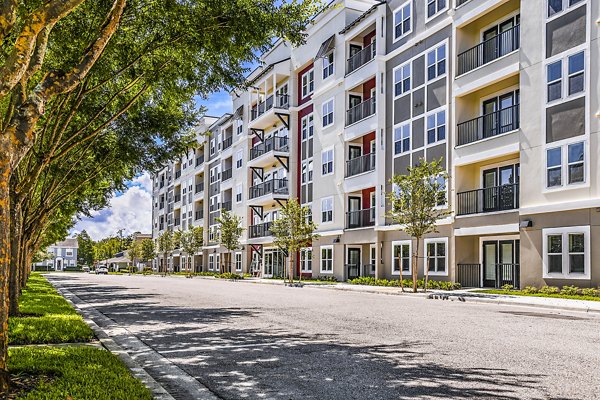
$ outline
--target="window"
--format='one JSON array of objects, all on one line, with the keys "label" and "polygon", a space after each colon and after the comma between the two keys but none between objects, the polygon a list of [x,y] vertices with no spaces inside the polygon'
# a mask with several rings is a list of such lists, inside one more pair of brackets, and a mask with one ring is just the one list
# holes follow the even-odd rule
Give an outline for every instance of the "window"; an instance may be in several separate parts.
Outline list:
[{"label": "window", "polygon": [[322,126],[325,127],[333,124],[334,120],[334,100],[332,99],[322,104]]},{"label": "window", "polygon": [[394,88],[395,96],[399,96],[409,91],[411,87],[410,88],[411,82],[411,66],[410,62],[406,64],[395,69],[394,74]]},{"label": "window", "polygon": [[427,0],[427,17],[430,18],[433,16],[446,8],[446,0]]},{"label": "window", "polygon": [[242,167],[243,161],[243,150],[238,150],[236,153],[236,168],[238,169]]},{"label": "window", "polygon": [[437,183],[438,187],[441,189],[437,203],[437,207],[442,207],[446,205],[447,203],[447,190],[446,192],[447,184],[447,179],[443,176],[441,175],[434,179],[438,182]]},{"label": "window", "polygon": [[333,197],[329,197],[321,200],[322,221],[323,223],[328,222],[332,222],[333,220]]},{"label": "window", "polygon": [[404,153],[410,151],[410,123],[408,123],[397,127],[394,131],[394,154],[399,154]]},{"label": "window", "polygon": [[582,51],[568,56],[564,59],[552,62],[546,66],[547,96],[547,101],[551,102],[572,96],[585,91],[585,52]]},{"label": "window", "polygon": [[442,238],[440,239],[425,239],[426,253],[426,265],[430,275],[447,275],[447,238]]},{"label": "window", "polygon": [[325,79],[333,75],[334,71],[334,55],[333,51],[323,57],[323,79]]},{"label": "window", "polygon": [[303,117],[301,121],[301,127],[302,139],[303,141],[308,139],[309,138],[313,137],[314,131],[314,126],[313,115],[312,113],[305,116]]},{"label": "window", "polygon": [[[562,186],[565,181],[567,185],[576,184],[580,184],[585,182],[585,142],[576,142],[557,147],[551,148],[546,150],[546,186],[550,188]],[[566,165],[563,164],[566,159]]]},{"label": "window", "polygon": [[323,150],[322,153],[322,175],[328,175],[333,173],[334,167],[333,169],[334,154],[333,149],[329,149],[327,150]]},{"label": "window", "polygon": [[323,273],[329,273],[333,272],[333,246],[321,246],[321,265],[320,272]]},{"label": "window", "polygon": [[242,200],[242,193],[243,189],[242,184],[238,184],[236,187],[236,203],[240,203]]},{"label": "window", "polygon": [[73,256],[73,249],[66,249],[66,256]]},{"label": "window", "polygon": [[312,182],[313,176],[313,163],[312,159],[307,161],[303,161],[302,163],[301,174],[301,183],[304,184]]},{"label": "window", "polygon": [[243,132],[243,123],[241,122],[239,122],[237,126],[237,130],[236,131],[238,136],[241,136]]},{"label": "window", "polygon": [[427,143],[430,144],[441,141],[445,140],[445,127],[446,121],[445,114],[445,110],[428,115],[427,120]]},{"label": "window", "polygon": [[208,269],[209,271],[213,271],[214,267],[214,254],[209,254],[208,259]]},{"label": "window", "polygon": [[235,270],[238,271],[242,271],[242,253],[238,252],[236,252],[235,255]]},{"label": "window", "polygon": [[407,241],[396,241],[392,242],[392,275],[400,275],[400,268],[402,268],[402,273],[405,274],[410,273],[411,269],[410,261],[411,257],[411,243],[408,239]]},{"label": "window", "polygon": [[301,79],[302,85],[302,98],[306,98],[306,97],[314,92],[314,71],[315,70],[311,69],[310,70],[303,74]]},{"label": "window", "polygon": [[301,271],[304,272],[308,272],[308,273],[312,272],[312,249],[310,248],[305,248],[300,250],[300,263]]},{"label": "window", "polygon": [[543,262],[544,267],[543,278],[589,279],[590,275],[590,226],[579,226],[577,227],[551,228],[541,230],[543,233],[543,253],[544,257]]},{"label": "window", "polygon": [[547,17],[551,17],[581,2],[583,0],[548,0],[548,4]]},{"label": "window", "polygon": [[445,74],[446,58],[446,48],[445,43],[437,48],[431,51],[427,55],[427,71],[428,81],[442,75]]},{"label": "window", "polygon": [[411,0],[400,7],[394,14],[394,39],[397,40],[411,31]]}]

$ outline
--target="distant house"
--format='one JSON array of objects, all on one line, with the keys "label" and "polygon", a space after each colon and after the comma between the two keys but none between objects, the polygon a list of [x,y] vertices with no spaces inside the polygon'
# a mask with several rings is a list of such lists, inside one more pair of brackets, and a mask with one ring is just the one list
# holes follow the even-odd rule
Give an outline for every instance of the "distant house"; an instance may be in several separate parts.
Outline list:
[{"label": "distant house", "polygon": [[78,247],[78,242],[76,238],[68,238],[63,241],[56,243],[48,247],[47,252],[52,255],[52,258],[42,262],[34,264],[34,268],[36,269],[61,271],[68,267],[77,267]]}]

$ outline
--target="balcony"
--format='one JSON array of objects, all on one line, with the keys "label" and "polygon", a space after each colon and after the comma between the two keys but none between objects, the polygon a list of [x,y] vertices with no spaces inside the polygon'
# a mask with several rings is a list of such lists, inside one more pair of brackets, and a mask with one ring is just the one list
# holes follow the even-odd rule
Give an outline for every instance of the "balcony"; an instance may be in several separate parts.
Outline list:
[{"label": "balcony", "polygon": [[203,210],[197,210],[199,211],[195,211],[195,220],[199,220],[203,218]]},{"label": "balcony", "polygon": [[352,229],[366,227],[374,226],[375,222],[375,209],[373,206],[372,208],[354,211],[346,212],[346,229]]},{"label": "balcony", "polygon": [[469,215],[502,211],[511,210],[515,210],[519,208],[519,183],[479,189],[457,193],[457,215]]},{"label": "balcony", "polygon": [[346,111],[346,126],[349,126],[375,114],[376,106],[375,97],[372,97]]},{"label": "balcony", "polygon": [[357,175],[374,170],[375,168],[375,153],[370,153],[359,157],[346,161],[346,178]]},{"label": "balcony", "polygon": [[272,236],[272,234],[270,230],[272,223],[273,222],[264,222],[266,223],[262,223],[255,225],[251,225],[248,230],[249,232],[249,238],[253,239],[254,238],[259,238],[263,237]]},{"label": "balcony", "polygon": [[202,182],[195,185],[195,192],[196,194],[200,193],[204,191],[204,182]]},{"label": "balcony", "polygon": [[195,163],[195,167],[197,167],[204,163],[204,155],[197,157]]},{"label": "balcony", "polygon": [[181,219],[179,218],[175,218],[174,225],[175,226],[180,226],[181,222]]},{"label": "balcony", "polygon": [[231,136],[223,140],[222,145],[222,150],[225,150],[232,146],[233,140],[233,136]]},{"label": "balcony", "polygon": [[177,171],[175,173],[175,179],[179,179],[181,176],[181,170]]},{"label": "balcony", "polygon": [[520,45],[520,25],[517,25],[512,28],[493,37],[463,52],[458,55],[458,76],[466,73],[493,61],[518,49]]},{"label": "balcony", "polygon": [[253,199],[264,196],[268,194],[285,195],[289,195],[288,184],[288,179],[272,179],[250,187],[249,192],[249,198]]},{"label": "balcony", "polygon": [[230,169],[223,170],[221,176],[221,181],[223,182],[228,180],[232,178],[232,168],[228,168]]},{"label": "balcony", "polygon": [[181,196],[182,195],[178,194],[174,196],[174,202],[177,203],[181,201]]},{"label": "balcony", "polygon": [[458,146],[475,142],[519,129],[519,104],[463,122],[457,125],[458,139]]},{"label": "balcony", "polygon": [[251,121],[253,121],[264,114],[268,111],[272,109],[273,107],[283,109],[289,109],[289,95],[279,94],[277,95],[270,95],[267,99],[262,102],[257,104],[251,111]]},{"label": "balcony", "polygon": [[161,180],[159,188],[162,188],[160,189],[164,188],[165,184],[165,183],[166,182],[162,181]]},{"label": "balcony", "polygon": [[373,42],[348,59],[346,65],[346,75],[350,74],[370,61],[373,60],[376,52],[376,43],[374,40]]},{"label": "balcony", "polygon": [[221,208],[227,211],[231,211],[232,209],[232,201],[226,201],[222,203],[222,207]]},{"label": "balcony", "polygon": [[221,208],[221,203],[214,203],[209,205],[209,212],[215,212],[220,210]]},{"label": "balcony", "polygon": [[272,151],[281,152],[289,152],[289,147],[288,143],[289,141],[287,136],[276,136],[276,135],[266,139],[261,143],[251,148],[250,153],[250,160],[253,160],[267,153]]}]

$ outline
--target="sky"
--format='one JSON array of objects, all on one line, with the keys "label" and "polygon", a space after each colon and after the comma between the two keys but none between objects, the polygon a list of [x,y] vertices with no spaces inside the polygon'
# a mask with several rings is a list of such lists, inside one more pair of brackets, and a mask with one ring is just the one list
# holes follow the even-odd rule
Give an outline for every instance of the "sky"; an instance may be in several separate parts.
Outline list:
[{"label": "sky", "polygon": [[[135,232],[151,233],[152,215],[152,183],[148,173],[144,173],[127,184],[128,189],[122,192],[117,193],[112,197],[109,207],[93,213],[92,218],[85,217],[78,221],[71,231],[72,235],[79,233],[85,229],[94,241],[106,237],[115,235],[119,229],[123,229],[123,235],[128,235]],[[197,105],[204,105],[207,109],[207,115],[214,116],[219,116],[227,112],[232,112],[229,94],[223,91],[214,93],[207,99],[196,98]]]}]

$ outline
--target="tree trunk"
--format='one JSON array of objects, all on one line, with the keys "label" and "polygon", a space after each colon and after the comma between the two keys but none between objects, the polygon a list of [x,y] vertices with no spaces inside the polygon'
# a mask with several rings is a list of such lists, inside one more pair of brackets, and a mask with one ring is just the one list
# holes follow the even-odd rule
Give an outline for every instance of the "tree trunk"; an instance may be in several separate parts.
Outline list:
[{"label": "tree trunk", "polygon": [[10,256],[10,235],[9,192],[9,179],[11,171],[10,160],[11,149],[7,138],[0,135],[0,392],[6,393],[8,389],[9,376],[7,368],[8,348],[8,315],[9,307],[8,303]]},{"label": "tree trunk", "polygon": [[429,267],[427,264],[427,249],[428,248],[424,247],[424,271],[425,275],[424,280],[424,292],[427,292],[428,277],[429,271]]},{"label": "tree trunk", "polygon": [[[402,257],[399,257],[399,275],[401,290],[401,292],[405,292],[403,281],[403,272]],[[392,256],[392,265],[394,261]],[[392,268],[393,270],[393,267]]]},{"label": "tree trunk", "polygon": [[289,256],[289,280],[292,285],[294,282],[294,267],[293,256],[293,252],[289,251],[288,250]]},{"label": "tree trunk", "polygon": [[418,283],[417,285],[418,275],[418,262],[419,246],[420,238],[416,238],[416,243],[415,250],[413,258],[413,268],[412,272],[413,288],[413,292],[417,293],[417,289]]}]

